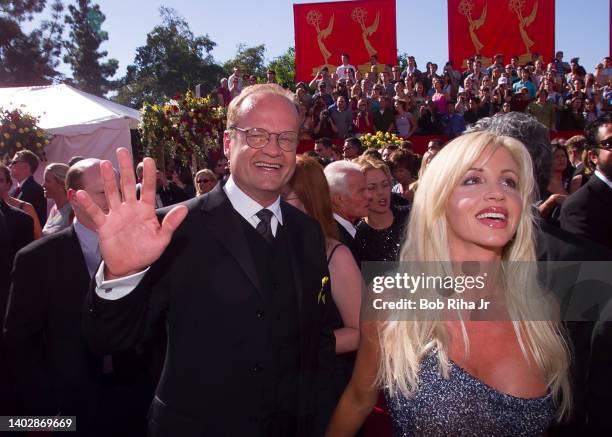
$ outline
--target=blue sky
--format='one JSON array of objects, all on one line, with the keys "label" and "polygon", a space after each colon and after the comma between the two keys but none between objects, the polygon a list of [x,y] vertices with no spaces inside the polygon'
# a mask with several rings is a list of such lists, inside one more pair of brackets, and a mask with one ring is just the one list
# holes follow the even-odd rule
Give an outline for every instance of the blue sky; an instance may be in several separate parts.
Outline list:
[{"label": "blue sky", "polygon": [[[146,43],[146,35],[155,25],[160,23],[158,8],[163,5],[176,9],[188,22],[195,35],[207,34],[217,45],[212,54],[219,63],[234,57],[238,43],[244,43],[250,46],[262,44],[266,46],[266,57],[270,60],[281,54],[294,43],[292,3],[313,3],[313,1],[259,0],[207,0],[203,1],[185,0],[98,0],[100,6],[107,19],[102,28],[108,32],[110,39],[101,46],[112,56],[120,61],[117,76],[122,76],[127,66],[133,62],[136,48]],[[556,48],[564,51],[566,61],[575,56],[579,56],[587,71],[592,71],[595,64],[609,53],[609,0],[556,0]],[[399,51],[414,55],[421,66],[430,61],[443,65],[448,57],[447,0],[396,0],[397,18],[397,45]],[[489,0],[489,5],[500,2],[505,4],[505,0]],[[70,70],[64,66],[60,71],[70,75]]]}]

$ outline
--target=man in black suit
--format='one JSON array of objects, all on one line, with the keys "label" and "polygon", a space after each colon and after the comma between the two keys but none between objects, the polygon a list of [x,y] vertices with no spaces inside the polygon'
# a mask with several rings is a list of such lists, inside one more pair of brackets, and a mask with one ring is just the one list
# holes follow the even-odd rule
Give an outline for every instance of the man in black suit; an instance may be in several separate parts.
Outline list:
[{"label": "man in black suit", "polygon": [[561,228],[574,234],[583,236],[604,245],[612,250],[612,121],[602,123],[596,127],[595,143],[592,149],[591,153],[596,165],[596,169],[593,175],[586,184],[566,199],[562,206],[560,218]]},{"label": "man in black suit", "polygon": [[4,288],[0,283],[0,329],[3,325],[8,294],[8,282],[10,273],[16,253],[21,249],[33,241],[34,235],[33,220],[28,214],[21,210],[8,205],[3,199],[8,189],[9,185],[6,179],[7,169],[3,164],[0,164],[0,212],[3,218],[2,222],[5,232],[1,248],[0,261],[2,261],[2,265],[0,265],[0,282],[6,281],[6,285]]},{"label": "man in black suit", "polygon": [[47,201],[45,197],[43,188],[34,180],[33,175],[36,171],[39,165],[39,158],[32,152],[27,149],[16,152],[9,164],[12,178],[16,180],[17,184],[12,196],[23,201],[30,203],[34,208],[38,216],[41,226],[44,226],[47,218]]},{"label": "man in black suit", "polygon": [[123,203],[110,175],[110,162],[101,164],[110,205],[110,215],[106,215],[79,191],[79,202],[90,214],[98,227],[103,264],[96,275],[96,283],[87,298],[84,317],[86,336],[92,348],[102,353],[134,347],[151,335],[151,325],[166,319],[168,344],[164,369],[150,412],[149,432],[151,436],[304,436],[322,433],[330,411],[318,411],[329,389],[323,382],[329,377],[334,354],[333,328],[326,323],[332,302],[320,294],[327,272],[323,234],[317,222],[279,199],[281,190],[294,172],[300,118],[290,95],[276,84],[250,86],[230,103],[223,150],[230,158],[232,175],[226,185],[171,209],[162,209],[155,214],[155,164],[145,157],[141,199],[136,201],[132,166],[127,149],[119,149]]},{"label": "man in black suit", "polygon": [[357,164],[347,161],[339,161],[329,164],[325,169],[325,175],[329,186],[332,203],[333,214],[338,226],[340,241],[350,249],[358,265],[361,265],[360,249],[355,239],[356,231],[355,223],[360,219],[368,215],[370,202],[372,201],[372,196],[367,187],[366,178]]},{"label": "man in black suit", "polygon": [[76,216],[74,223],[66,229],[31,244],[18,253],[15,262],[4,334],[4,339],[13,385],[24,415],[77,416],[77,436],[144,436],[146,432],[146,417],[148,405],[153,394],[153,385],[147,373],[144,353],[125,352],[114,356],[95,356],[89,349],[83,338],[82,310],[88,286],[101,260],[98,248],[98,238],[92,221],[75,202],[76,190],[85,190],[102,210],[108,210],[100,170],[100,161],[96,159],[85,159],[72,166],[66,177],[67,194]]}]

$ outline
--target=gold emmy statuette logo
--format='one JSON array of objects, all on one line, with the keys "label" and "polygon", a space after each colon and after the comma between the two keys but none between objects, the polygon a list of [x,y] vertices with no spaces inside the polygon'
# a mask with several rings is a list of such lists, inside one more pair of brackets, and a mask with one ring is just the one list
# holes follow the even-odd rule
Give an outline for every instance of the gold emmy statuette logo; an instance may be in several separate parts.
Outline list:
[{"label": "gold emmy statuette logo", "polygon": [[486,3],[478,20],[472,20],[472,12],[475,6],[473,0],[462,0],[458,6],[458,12],[464,16],[465,16],[469,24],[469,31],[471,39],[477,54],[480,54],[480,51],[484,46],[478,38],[475,32],[475,30],[479,29],[484,23],[486,19],[487,11],[487,5]]},{"label": "gold emmy statuette logo", "polygon": [[371,56],[377,54],[377,52],[370,42],[368,38],[377,31],[379,25],[380,17],[380,12],[378,11],[374,20],[372,24],[367,28],[365,22],[368,13],[366,9],[360,7],[353,9],[351,16],[353,21],[359,24],[361,28],[364,45],[370,57]]},{"label": "gold emmy statuette logo", "polygon": [[315,28],[317,33],[317,42],[322,55],[324,59],[324,63],[322,66],[313,68],[312,75],[316,74],[322,68],[327,65],[330,69],[332,66],[327,62],[332,53],[324,46],[323,40],[325,39],[332,33],[334,21],[334,15],[333,13],[326,29],[321,30],[320,26],[322,19],[322,15],[320,11],[316,10],[311,10],[307,13],[306,22]]},{"label": "gold emmy statuette logo", "polygon": [[534,21],[536,17],[538,9],[538,1],[536,0],[533,7],[530,15],[526,17],[523,17],[522,13],[525,6],[525,0],[509,0],[508,5],[510,10],[514,12],[517,16],[519,23],[519,29],[521,37],[525,45],[527,53],[527,57],[531,60],[531,57],[529,56],[530,50],[534,43],[530,38],[525,28],[531,25]]}]

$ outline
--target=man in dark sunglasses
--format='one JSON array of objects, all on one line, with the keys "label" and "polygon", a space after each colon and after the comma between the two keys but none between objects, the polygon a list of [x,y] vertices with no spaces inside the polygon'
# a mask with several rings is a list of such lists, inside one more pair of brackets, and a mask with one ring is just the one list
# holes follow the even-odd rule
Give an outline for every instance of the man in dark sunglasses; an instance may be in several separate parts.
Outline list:
[{"label": "man in dark sunglasses", "polygon": [[564,202],[560,218],[562,228],[572,232],[586,237],[612,248],[612,124],[612,120],[609,116],[596,123],[592,129],[594,141],[590,154],[596,165],[596,169],[593,176],[586,185],[574,193]]}]

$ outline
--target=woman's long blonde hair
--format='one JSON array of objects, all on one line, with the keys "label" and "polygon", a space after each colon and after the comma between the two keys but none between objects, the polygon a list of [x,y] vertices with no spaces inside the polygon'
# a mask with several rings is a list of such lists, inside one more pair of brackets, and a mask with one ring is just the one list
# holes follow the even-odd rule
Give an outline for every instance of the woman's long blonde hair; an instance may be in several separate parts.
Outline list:
[{"label": "woman's long blonde hair", "polygon": [[[437,262],[441,264],[450,261],[446,207],[449,197],[466,173],[480,158],[492,155],[497,148],[502,147],[509,151],[519,168],[519,190],[522,201],[522,210],[515,236],[503,249],[502,260],[511,264],[534,265],[536,261],[532,205],[535,186],[530,155],[522,143],[512,138],[485,132],[477,132],[464,135],[454,140],[440,151],[419,181],[419,188],[415,196],[405,239],[400,255],[400,261]],[[533,305],[534,299],[542,303],[543,290],[538,286],[535,268],[509,268],[503,270],[506,301],[518,343],[527,362],[534,362],[545,377],[547,386],[553,394],[558,406],[558,418],[568,413],[570,405],[569,384],[567,374],[569,366],[569,355],[559,322],[540,318]],[[384,321],[379,331],[380,359],[376,383],[393,394],[399,392],[407,396],[412,395],[418,387],[418,373],[422,359],[435,349],[442,374],[448,378],[449,360],[448,356],[449,334],[444,320],[429,320],[407,321]],[[464,342],[467,352],[469,343],[465,325],[461,322]]]}]

